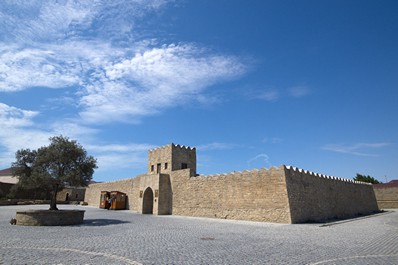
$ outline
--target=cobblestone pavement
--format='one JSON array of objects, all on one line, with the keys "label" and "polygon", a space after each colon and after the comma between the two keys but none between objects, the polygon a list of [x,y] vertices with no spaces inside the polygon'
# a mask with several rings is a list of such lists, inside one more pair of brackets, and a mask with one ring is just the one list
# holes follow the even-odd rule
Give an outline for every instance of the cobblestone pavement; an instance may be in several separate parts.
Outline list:
[{"label": "cobblestone pavement", "polygon": [[127,211],[108,211],[92,207],[60,205],[61,209],[86,209],[84,224],[78,226],[46,227],[13,226],[8,223],[16,210],[49,208],[45,206],[0,206],[0,264],[323,264],[398,264],[398,210],[368,217],[324,225],[320,224],[309,224],[291,225],[199,218],[172,216],[141,215]]}]

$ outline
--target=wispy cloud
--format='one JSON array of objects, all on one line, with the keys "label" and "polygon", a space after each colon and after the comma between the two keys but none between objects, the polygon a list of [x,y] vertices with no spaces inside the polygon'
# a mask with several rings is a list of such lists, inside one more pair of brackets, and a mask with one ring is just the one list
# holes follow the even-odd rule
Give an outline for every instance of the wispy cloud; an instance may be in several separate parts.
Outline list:
[{"label": "wispy cloud", "polygon": [[214,150],[227,150],[231,149],[238,148],[242,147],[242,145],[231,143],[226,143],[216,142],[212,142],[214,143],[210,143],[197,146],[197,150],[203,151]]},{"label": "wispy cloud", "polygon": [[0,122],[1,126],[0,135],[0,147],[2,150],[0,157],[0,164],[4,167],[9,167],[14,157],[15,151],[22,148],[27,148],[34,149],[46,144],[50,135],[45,131],[39,129],[34,126],[34,119],[39,113],[35,111],[21,109],[0,103]]},{"label": "wispy cloud", "polygon": [[295,87],[290,87],[286,89],[271,87],[272,88],[250,89],[249,89],[248,93],[247,91],[245,92],[248,96],[251,99],[264,100],[270,102],[275,102],[285,98],[293,97],[294,98],[301,98],[306,96],[310,94],[310,88],[307,86],[293,86]]},{"label": "wispy cloud", "polygon": [[147,162],[147,153],[148,149],[153,148],[153,145],[139,144],[115,145],[117,144],[109,145],[91,145],[86,145],[87,149],[91,151],[98,161],[99,171],[107,171],[113,169],[124,169],[137,167],[144,168]]},{"label": "wispy cloud", "polygon": [[288,95],[292,97],[299,98],[303,97],[309,94],[310,92],[309,88],[306,86],[294,86],[296,87],[291,87],[287,89],[288,93]]},{"label": "wispy cloud", "polygon": [[133,122],[143,116],[154,114],[165,108],[186,104],[199,96],[208,86],[221,81],[239,76],[244,72],[244,65],[234,57],[210,54],[191,44],[175,44],[156,48],[149,48],[143,52],[135,54],[133,57],[114,64],[107,64],[102,72],[98,72],[97,79],[86,86],[84,95],[81,99],[81,105],[83,109],[80,114],[85,121],[92,122],[115,120],[126,122]]},{"label": "wispy cloud", "polygon": [[323,146],[322,149],[335,152],[348,154],[360,156],[365,156],[376,157],[380,155],[372,152],[376,149],[377,149],[385,147],[391,145],[391,144],[386,142],[382,142],[380,143],[366,143],[344,144],[328,144]]},{"label": "wispy cloud", "polygon": [[[217,54],[193,43],[161,43],[155,39],[147,39],[133,38],[140,33],[133,28],[136,20],[154,10],[161,8],[167,1],[153,0],[128,3],[124,1],[100,2],[89,4],[72,1],[67,1],[61,4],[51,2],[47,5],[40,2],[30,7],[32,12],[23,17],[16,14],[8,14],[6,8],[0,9],[0,14],[8,23],[5,29],[4,45],[0,48],[0,91],[7,92],[19,91],[30,88],[41,87],[73,90],[77,98],[79,116],[84,123],[105,123],[115,121],[133,123],[139,122],[142,117],[160,112],[165,109],[193,102],[203,102],[203,93],[213,84],[238,77],[245,73],[246,67],[240,58],[228,55]],[[11,5],[23,14],[28,12],[26,8],[15,3]]]},{"label": "wispy cloud", "polygon": [[253,166],[266,167],[270,167],[271,165],[270,160],[269,162],[269,157],[267,154],[263,153],[256,155],[255,157],[251,158],[247,161],[247,164],[249,169],[253,167]]},{"label": "wispy cloud", "polygon": [[265,143],[278,144],[283,142],[283,139],[278,137],[273,137],[271,138],[264,138],[262,141],[262,143]]},{"label": "wispy cloud", "polygon": [[96,152],[142,152],[142,151],[146,152],[150,149],[154,148],[155,146],[154,145],[146,144],[122,144],[124,145],[116,144],[95,145],[90,144],[92,145],[87,145],[87,148]]},{"label": "wispy cloud", "polygon": [[274,89],[270,90],[267,90],[259,92],[255,97],[255,98],[272,102],[277,101],[280,97],[280,92]]},{"label": "wispy cloud", "polygon": [[28,126],[33,124],[32,119],[32,118],[36,116],[40,113],[36,111],[26,110],[21,109],[11,106],[5,104],[0,102],[0,123],[4,130],[5,129],[15,127],[21,127]]},{"label": "wispy cloud", "polygon": [[148,145],[130,144],[123,147],[116,144],[93,145],[97,136],[99,125],[112,122],[135,123],[140,122],[143,117],[155,114],[170,108],[194,102],[200,104],[212,85],[239,77],[247,71],[247,67],[241,58],[231,55],[217,53],[195,43],[165,43],[155,38],[157,33],[140,32],[139,24],[144,17],[160,10],[170,1],[163,0],[104,1],[3,1],[0,5],[0,18],[2,25],[0,32],[0,93],[11,93],[40,88],[57,89],[65,93],[57,93],[59,98],[52,97],[47,103],[54,107],[62,107],[66,118],[58,117],[40,124],[40,117],[47,117],[50,108],[46,105],[39,110],[28,110],[0,103],[0,122],[3,127],[0,131],[0,148],[2,152],[1,162],[8,161],[19,148],[30,148],[34,149],[47,144],[50,136],[62,134],[77,140],[98,156],[101,165],[111,165],[120,161],[120,165],[140,161],[148,149]]}]

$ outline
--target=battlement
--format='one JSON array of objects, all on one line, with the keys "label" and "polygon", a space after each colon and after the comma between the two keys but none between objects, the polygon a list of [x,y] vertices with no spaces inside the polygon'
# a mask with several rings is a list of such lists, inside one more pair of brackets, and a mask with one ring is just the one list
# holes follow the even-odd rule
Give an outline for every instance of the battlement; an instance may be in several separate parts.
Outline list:
[{"label": "battlement", "polygon": [[148,150],[149,153],[156,152],[160,152],[169,149],[170,147],[175,148],[182,150],[191,151],[196,151],[196,147],[191,147],[178,144],[170,143],[172,144],[169,144],[151,149]]},{"label": "battlement", "polygon": [[370,183],[362,182],[349,179],[342,178],[333,176],[325,175],[317,173],[316,173],[306,170],[301,169],[296,167],[290,166],[285,166],[284,164],[285,169],[293,173],[302,173],[306,175],[322,178],[324,179],[335,180],[343,182],[358,184],[365,185],[371,185]]},{"label": "battlement", "polygon": [[255,169],[239,171],[235,171],[227,173],[223,173],[204,175],[198,175],[197,177],[211,178],[212,177],[224,177],[228,176],[241,175],[260,174],[265,172],[272,171],[280,169],[280,168],[272,166],[269,169],[265,168]]},{"label": "battlement", "polygon": [[227,173],[212,174],[206,175],[200,175],[196,177],[203,177],[207,178],[216,177],[224,177],[236,175],[242,175],[259,174],[263,173],[267,171],[271,171],[280,169],[284,169],[293,174],[298,173],[303,174],[309,176],[316,177],[328,180],[332,180],[344,182],[349,183],[364,185],[372,185],[369,183],[363,182],[332,176],[321,174],[291,166],[282,165],[279,167],[271,166],[269,169],[265,168],[255,169],[240,171],[235,171]]}]

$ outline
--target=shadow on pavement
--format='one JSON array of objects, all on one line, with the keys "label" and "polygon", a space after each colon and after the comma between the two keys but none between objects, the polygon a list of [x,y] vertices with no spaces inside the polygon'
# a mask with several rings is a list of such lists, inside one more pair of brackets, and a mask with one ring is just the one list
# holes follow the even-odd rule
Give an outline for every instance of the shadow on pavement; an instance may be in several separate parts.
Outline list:
[{"label": "shadow on pavement", "polygon": [[82,225],[80,226],[100,226],[115,225],[120,224],[131,223],[127,221],[123,221],[115,219],[85,219]]}]

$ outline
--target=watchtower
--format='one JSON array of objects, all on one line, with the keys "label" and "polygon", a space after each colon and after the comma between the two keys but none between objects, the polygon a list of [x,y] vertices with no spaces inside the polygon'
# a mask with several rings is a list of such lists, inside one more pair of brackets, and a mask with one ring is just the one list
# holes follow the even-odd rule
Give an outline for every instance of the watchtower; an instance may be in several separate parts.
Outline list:
[{"label": "watchtower", "polygon": [[196,171],[196,147],[191,148],[186,146],[176,145],[172,143],[172,144],[167,145],[157,148],[148,151],[148,174],[157,174],[161,173],[165,174],[169,174],[173,171],[178,170],[185,169],[189,168],[195,177]]}]

